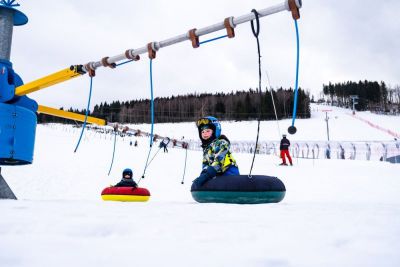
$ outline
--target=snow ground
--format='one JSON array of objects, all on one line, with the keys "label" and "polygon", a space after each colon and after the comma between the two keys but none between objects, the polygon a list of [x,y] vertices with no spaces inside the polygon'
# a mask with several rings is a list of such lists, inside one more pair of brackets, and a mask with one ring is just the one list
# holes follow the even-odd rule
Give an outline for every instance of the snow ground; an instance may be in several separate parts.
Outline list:
[{"label": "snow ground", "polygon": [[[185,183],[181,184],[184,165],[185,151],[171,148],[168,154],[160,152],[149,167],[140,185],[149,189],[152,195],[148,203],[103,202],[99,195],[103,188],[118,181],[123,168],[132,167],[136,180],[141,176],[147,155],[148,139],[138,137],[139,147],[129,146],[130,138],[118,139],[114,164],[111,175],[107,176],[112,156],[113,138],[91,132],[86,133],[77,153],[73,153],[79,134],[79,129],[58,125],[38,125],[34,163],[28,166],[3,167],[2,174],[20,200],[0,200],[0,266],[120,266],[127,265],[154,266],[389,266],[400,266],[400,164],[375,161],[326,160],[294,159],[294,167],[278,167],[279,158],[269,155],[257,155],[253,173],[277,176],[285,183],[287,194],[282,202],[275,204],[246,205],[206,204],[195,203],[190,194],[191,182],[200,172],[201,151],[188,151],[188,156]],[[336,109],[331,114],[330,126],[333,140],[393,140],[391,136],[347,115],[348,110]],[[326,140],[325,114],[316,110],[323,107],[314,106],[311,120],[296,120],[298,131],[290,140]],[[256,122],[223,122],[223,132],[232,140],[252,140],[256,127]],[[192,123],[176,124],[156,124],[155,133],[178,137],[197,138],[197,133]],[[357,113],[364,118],[379,123],[384,127],[399,132],[399,117],[387,117],[366,113]],[[278,139],[276,122],[262,122],[261,140]],[[242,174],[248,173],[252,155],[235,153]],[[287,120],[280,123],[282,132],[291,122]],[[149,125],[138,126],[147,131]]]}]

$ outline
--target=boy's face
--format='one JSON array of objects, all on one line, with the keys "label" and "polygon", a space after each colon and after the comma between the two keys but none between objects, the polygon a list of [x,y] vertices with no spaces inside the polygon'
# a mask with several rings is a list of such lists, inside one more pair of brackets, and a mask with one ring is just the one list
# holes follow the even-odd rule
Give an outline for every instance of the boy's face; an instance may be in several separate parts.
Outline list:
[{"label": "boy's face", "polygon": [[212,136],[213,132],[213,130],[212,129],[206,128],[207,129],[203,129],[201,132],[202,139],[207,140]]}]

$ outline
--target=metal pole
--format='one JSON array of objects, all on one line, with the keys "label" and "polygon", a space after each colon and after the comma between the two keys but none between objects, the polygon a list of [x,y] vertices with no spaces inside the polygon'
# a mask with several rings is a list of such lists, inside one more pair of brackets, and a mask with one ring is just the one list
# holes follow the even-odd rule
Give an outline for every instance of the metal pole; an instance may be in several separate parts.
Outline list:
[{"label": "metal pole", "polygon": [[2,8],[0,10],[0,60],[5,60],[9,61],[10,59],[11,47],[13,31],[13,11],[8,9]]},{"label": "metal pole", "polygon": [[[190,39],[188,31],[185,33],[177,36],[158,42],[151,42],[152,50],[157,51],[162,48],[185,41]],[[148,51],[147,45],[137,49],[130,49],[123,53],[118,55],[109,57],[106,61],[109,64],[117,63],[119,61],[129,59],[126,54],[129,54],[133,57],[142,54],[147,53]],[[283,3],[267,8],[261,10],[257,10],[260,18],[280,12],[285,10],[290,11],[289,2],[293,0],[285,0]],[[195,35],[199,37],[210,33],[225,29],[224,21],[212,25],[195,30]],[[232,17],[230,19],[230,26],[234,28],[238,25],[255,19],[255,16],[253,12],[244,15],[236,18]],[[100,59],[99,61],[86,63],[88,64],[83,67],[84,71],[88,72],[90,67],[93,70],[103,66],[102,62]],[[294,0],[294,2],[296,4],[297,8],[301,8],[302,4],[302,0]]]},{"label": "metal pole", "polygon": [[358,99],[358,95],[350,95],[350,97],[352,100],[353,105],[352,106],[352,114],[355,115],[355,104],[358,104],[357,99]]},{"label": "metal pole", "polygon": [[326,111],[326,119],[325,119],[327,127],[327,134],[328,142],[330,140],[329,135],[329,126],[328,121],[329,119],[327,114],[328,114]]}]

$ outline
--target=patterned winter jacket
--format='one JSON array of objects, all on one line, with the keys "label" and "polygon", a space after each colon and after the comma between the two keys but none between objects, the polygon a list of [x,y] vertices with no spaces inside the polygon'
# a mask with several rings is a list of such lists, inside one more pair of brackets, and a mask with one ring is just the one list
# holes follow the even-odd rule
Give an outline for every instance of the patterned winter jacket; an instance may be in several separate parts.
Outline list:
[{"label": "patterned winter jacket", "polygon": [[236,161],[234,159],[230,151],[230,142],[226,137],[222,135],[203,148],[203,156],[202,167],[204,171],[208,166],[212,166],[217,172],[217,174],[222,174],[232,165],[237,167]]}]

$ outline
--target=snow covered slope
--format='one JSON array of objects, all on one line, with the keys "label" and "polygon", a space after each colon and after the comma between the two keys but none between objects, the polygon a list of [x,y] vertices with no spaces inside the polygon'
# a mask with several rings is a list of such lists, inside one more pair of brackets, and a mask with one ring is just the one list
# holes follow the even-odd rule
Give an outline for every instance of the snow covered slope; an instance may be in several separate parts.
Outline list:
[{"label": "snow covered slope", "polygon": [[[87,131],[77,153],[73,152],[79,136],[79,129],[58,125],[38,125],[34,163],[28,166],[3,167],[1,172],[19,200],[0,200],[0,266],[128,266],[364,266],[400,266],[400,232],[400,164],[375,161],[309,160],[294,160],[294,167],[278,167],[279,158],[271,155],[257,155],[253,173],[277,176],[285,183],[287,191],[285,199],[279,204],[246,205],[202,204],[194,202],[190,194],[191,182],[200,172],[201,151],[188,151],[188,156],[185,183],[181,184],[184,169],[185,150],[169,148],[169,153],[159,153],[149,167],[140,185],[149,189],[152,195],[148,203],[103,202],[99,195],[103,188],[119,181],[123,167],[132,167],[136,181],[142,174],[148,150],[148,139],[138,137],[139,147],[129,146],[130,138],[118,139],[112,174],[107,176],[112,157],[113,137]],[[392,136],[346,114],[347,110],[336,109],[329,115],[333,140],[393,140]],[[326,140],[325,113],[318,112],[315,105],[311,120],[297,120],[298,133],[290,138],[300,140]],[[256,122],[223,122],[223,131],[231,140],[255,140]],[[155,132],[177,137],[198,138],[193,124],[177,124],[156,124]],[[399,133],[399,118],[362,113],[358,115]],[[278,139],[276,122],[262,122],[261,139]],[[252,155],[235,153],[242,174],[248,173]],[[280,122],[282,132],[291,122]],[[150,126],[146,125],[141,128],[147,131]],[[159,147],[154,146],[153,155]]]},{"label": "snow covered slope", "polygon": [[[392,141],[394,137],[386,132],[373,127],[357,118],[363,118],[382,128],[392,131],[400,135],[400,117],[379,115],[368,112],[357,112],[355,118],[349,109],[312,104],[311,107],[311,119],[296,119],[295,125],[298,131],[294,136],[288,136],[291,140],[298,141],[327,141],[327,134],[325,118],[325,110],[330,110],[328,113],[329,118],[330,140],[333,141]],[[255,141],[257,126],[257,121],[245,121],[241,122],[223,121],[222,126],[223,130],[232,141],[244,140],[249,141]],[[194,123],[178,123],[174,124],[166,123],[156,125],[155,131],[161,135],[173,136],[179,139],[183,136],[187,139],[198,139],[198,135]],[[265,121],[261,122],[261,130],[260,141],[281,140],[281,134],[287,133],[287,128],[291,125],[292,119],[280,120],[278,125],[276,121]],[[141,125],[133,125],[137,128],[150,130],[150,126],[146,123]]]}]

